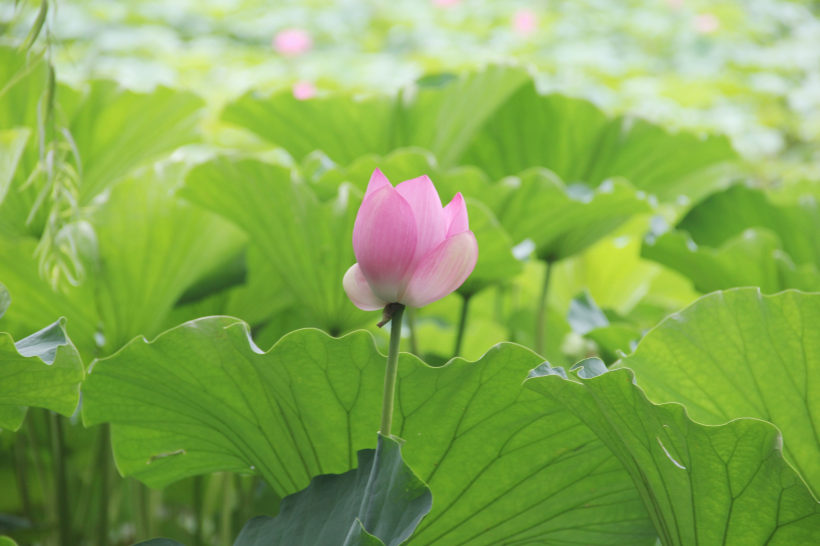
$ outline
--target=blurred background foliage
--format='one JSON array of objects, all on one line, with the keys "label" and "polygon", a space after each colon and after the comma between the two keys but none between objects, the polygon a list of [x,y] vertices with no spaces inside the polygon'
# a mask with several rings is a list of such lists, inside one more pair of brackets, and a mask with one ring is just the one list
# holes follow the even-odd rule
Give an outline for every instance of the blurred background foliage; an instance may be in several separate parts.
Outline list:
[{"label": "blurred background foliage", "polygon": [[[473,361],[502,340],[522,343],[562,366],[592,355],[612,364],[663,318],[711,291],[753,284],[769,294],[787,288],[820,291],[820,3],[777,0],[550,1],[420,0],[258,2],[237,0],[0,2],[0,8],[0,277],[13,301],[0,323],[17,341],[66,316],[68,333],[86,365],[115,353],[138,334],[151,338],[186,321],[207,315],[234,315],[251,324],[254,343],[266,350],[291,330],[312,325],[337,335],[365,327],[385,350],[388,334],[372,325],[377,319],[352,307],[341,290],[341,276],[353,259],[349,234],[368,176],[378,166],[395,182],[429,172],[445,201],[462,190],[483,252],[475,274],[460,291],[410,315],[402,346],[436,366],[458,354]],[[84,429],[78,415],[66,420],[42,409],[32,409],[20,431],[0,433],[0,484],[15,484],[0,499],[0,534],[11,532],[22,543],[125,544],[160,533],[194,544],[229,544],[242,522],[257,513],[275,514],[279,500],[259,477],[223,472],[184,480],[154,491],[114,470],[107,425]],[[294,28],[310,46],[289,54],[275,41]],[[63,534],[57,500],[70,498],[72,509]],[[538,309],[546,278],[550,281],[546,308]]]}]

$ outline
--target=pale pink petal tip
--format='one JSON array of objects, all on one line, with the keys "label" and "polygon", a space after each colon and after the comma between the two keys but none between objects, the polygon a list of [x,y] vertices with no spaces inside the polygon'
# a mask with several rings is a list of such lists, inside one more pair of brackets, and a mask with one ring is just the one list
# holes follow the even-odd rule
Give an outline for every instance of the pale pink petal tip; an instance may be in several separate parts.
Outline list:
[{"label": "pale pink petal tip", "polygon": [[440,8],[445,8],[454,6],[462,2],[460,0],[432,0],[433,5]]},{"label": "pale pink petal tip", "polygon": [[527,9],[520,9],[513,14],[512,25],[515,32],[521,35],[528,35],[536,30],[538,23],[538,19],[537,15],[534,11]]},{"label": "pale pink petal tip", "polygon": [[367,189],[365,195],[364,199],[366,199],[374,192],[380,189],[385,186],[392,186],[387,178],[380,169],[376,168],[373,172],[369,181]]},{"label": "pale pink petal tip", "polygon": [[301,81],[294,84],[292,90],[294,97],[298,100],[307,100],[314,97],[316,94],[316,89],[314,85],[310,82],[305,81]]},{"label": "pale pink petal tip", "polygon": [[448,238],[465,231],[469,230],[469,223],[466,203],[460,191],[443,210],[445,219]]},{"label": "pale pink petal tip", "polygon": [[462,285],[472,272],[476,264],[478,256],[478,246],[474,234],[470,231],[465,231],[447,239],[421,261],[415,271],[400,302],[412,307],[423,307],[448,295]]},{"label": "pale pink petal tip", "polygon": [[343,286],[349,298],[356,307],[365,311],[372,311],[384,308],[388,302],[381,300],[373,293],[358,264],[354,264],[347,271],[343,279]]},{"label": "pale pink petal tip", "polygon": [[373,292],[381,299],[391,303],[397,301],[413,270],[412,266],[416,252],[417,240],[417,232],[416,223],[410,206],[400,194],[388,183],[372,193],[362,204],[358,212],[353,232],[353,248],[358,263]]},{"label": "pale pink petal tip", "polygon": [[279,54],[289,56],[296,56],[305,53],[311,49],[313,44],[311,36],[306,30],[291,28],[289,29],[284,29],[276,34],[273,40],[273,47]]}]

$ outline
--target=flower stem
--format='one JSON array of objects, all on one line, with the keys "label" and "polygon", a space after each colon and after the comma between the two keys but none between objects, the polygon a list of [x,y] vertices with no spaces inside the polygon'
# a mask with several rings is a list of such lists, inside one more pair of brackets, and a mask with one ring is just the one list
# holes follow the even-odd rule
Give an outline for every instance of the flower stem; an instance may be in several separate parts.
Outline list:
[{"label": "flower stem", "polygon": [[390,341],[384,385],[384,392],[380,431],[383,436],[390,436],[392,420],[396,378],[397,372],[402,323],[402,319],[405,306],[400,304],[390,304],[396,306],[392,314],[392,319]]},{"label": "flower stem", "polygon": [[51,431],[54,479],[57,504],[57,544],[61,546],[68,546],[72,544],[71,535],[71,527],[70,500],[68,490],[67,466],[63,424],[60,416],[53,412],[49,412],[51,423]]},{"label": "flower stem", "polygon": [[468,315],[468,307],[471,295],[462,295],[462,306],[460,320],[458,326],[456,341],[454,352],[454,357],[458,357],[460,355],[462,343]]},{"label": "flower stem", "polygon": [[109,478],[109,464],[110,456],[109,452],[110,436],[110,425],[106,423],[100,426],[99,437],[99,446],[97,471],[101,479],[98,517],[97,540],[97,546],[108,546],[108,540]]},{"label": "flower stem", "polygon": [[546,316],[548,304],[547,304],[549,288],[552,270],[552,260],[545,260],[545,270],[544,281],[539,302],[536,325],[535,338],[535,352],[540,355],[544,356],[546,340]]}]

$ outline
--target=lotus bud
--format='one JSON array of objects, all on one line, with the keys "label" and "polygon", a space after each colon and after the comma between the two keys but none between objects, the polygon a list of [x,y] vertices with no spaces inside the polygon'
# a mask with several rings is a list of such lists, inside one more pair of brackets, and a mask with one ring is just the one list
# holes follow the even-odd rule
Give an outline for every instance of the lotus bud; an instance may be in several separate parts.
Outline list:
[{"label": "lotus bud", "polygon": [[343,284],[347,295],[358,308],[368,311],[382,309],[393,303],[419,308],[445,297],[457,289],[473,271],[478,257],[478,246],[475,236],[469,229],[467,209],[463,196],[459,192],[446,207],[442,207],[439,196],[430,178],[426,175],[403,182],[394,187],[377,168],[372,175],[354,225],[353,246],[357,262],[345,274]]}]

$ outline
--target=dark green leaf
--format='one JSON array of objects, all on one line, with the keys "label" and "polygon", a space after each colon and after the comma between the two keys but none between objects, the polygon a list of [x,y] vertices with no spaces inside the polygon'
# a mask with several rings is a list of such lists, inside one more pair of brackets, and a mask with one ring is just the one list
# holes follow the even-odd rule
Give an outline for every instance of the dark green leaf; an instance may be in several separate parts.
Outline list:
[{"label": "dark green leaf", "polygon": [[[373,446],[373,432],[378,428],[385,357],[377,352],[371,335],[360,331],[336,340],[316,330],[301,330],[285,336],[266,354],[249,343],[246,325],[225,317],[196,320],[165,333],[150,344],[137,339],[113,357],[98,361],[84,385],[83,415],[86,426],[111,421],[114,453],[120,470],[158,488],[186,476],[222,470],[259,473],[281,497],[304,489],[315,475],[346,472],[355,466],[355,452]],[[653,544],[655,538],[630,479],[610,453],[576,418],[523,388],[520,381],[543,359],[518,345],[499,345],[474,364],[457,358],[441,368],[430,368],[411,355],[400,355],[394,430],[407,440],[402,456],[431,490],[437,502],[412,539],[412,544],[449,544],[492,545],[526,540],[600,545]]]},{"label": "dark green leaf", "polygon": [[664,546],[752,544],[787,545],[812,544],[820,542],[820,506],[798,475],[782,458],[779,431],[770,424],[754,419],[738,419],[721,426],[704,426],[689,420],[684,407],[678,404],[654,405],[634,383],[634,373],[625,369],[601,373],[605,367],[598,360],[597,369],[589,373],[589,362],[575,374],[545,364],[534,370],[525,385],[565,407],[585,423],[616,455],[631,474],[649,512]]}]

